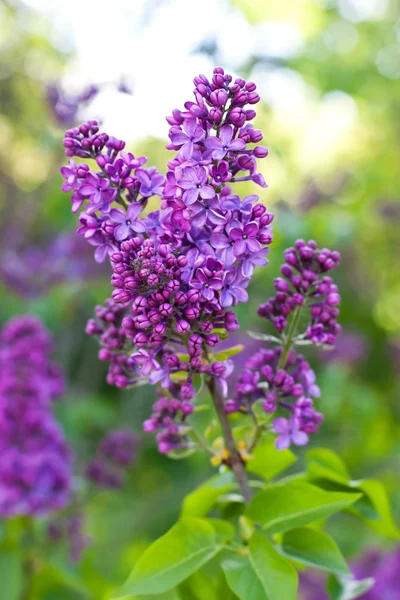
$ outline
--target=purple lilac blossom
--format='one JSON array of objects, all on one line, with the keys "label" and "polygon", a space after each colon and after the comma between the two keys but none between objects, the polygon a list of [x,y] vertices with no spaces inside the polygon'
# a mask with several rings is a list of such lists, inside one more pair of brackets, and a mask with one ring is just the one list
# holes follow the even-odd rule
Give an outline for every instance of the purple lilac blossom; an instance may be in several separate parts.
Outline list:
[{"label": "purple lilac blossom", "polygon": [[299,446],[304,445],[308,442],[308,435],[318,431],[318,427],[322,420],[322,415],[315,411],[311,397],[318,397],[320,393],[319,389],[315,382],[315,374],[302,355],[298,354],[292,349],[289,353],[284,368],[278,366],[282,355],[282,348],[277,348],[272,350],[262,348],[245,361],[244,368],[235,385],[233,397],[225,402],[225,410],[229,413],[240,412],[247,415],[252,412],[256,402],[260,403],[267,414],[275,414],[279,411],[289,412],[289,419],[280,416],[274,419],[272,426],[273,431],[278,434],[276,445],[279,450],[289,447],[291,443]]},{"label": "purple lilac blossom", "polygon": [[335,347],[322,353],[323,361],[341,363],[348,366],[354,367],[364,360],[368,352],[368,343],[366,337],[360,333],[348,331],[342,331],[338,336],[335,343]]},{"label": "purple lilac blossom", "polygon": [[48,514],[65,507],[70,502],[71,482],[71,454],[62,432],[52,413],[52,402],[63,393],[64,384],[61,372],[50,360],[51,342],[49,335],[40,322],[35,318],[27,315],[14,318],[7,323],[0,332],[0,513],[3,518],[25,515],[35,516]]},{"label": "purple lilac blossom", "polygon": [[65,93],[58,84],[52,83],[47,86],[46,91],[46,98],[52,114],[57,124],[61,126],[70,126],[74,124],[81,109],[97,96],[100,91],[98,87],[99,86],[91,85],[84,90],[80,94],[74,95]]},{"label": "purple lilac blossom", "polygon": [[[211,362],[209,351],[220,340],[214,330],[234,331],[238,326],[235,315],[227,308],[248,299],[246,290],[255,266],[267,264],[268,245],[272,242],[271,224],[273,217],[254,194],[242,200],[232,194],[229,184],[239,181],[251,181],[266,188],[265,180],[257,171],[256,159],[268,156],[267,148],[258,145],[263,135],[249,123],[257,115],[251,107],[259,101],[255,84],[239,78],[235,80],[217,67],[210,82],[203,74],[195,78],[194,101],[185,102],[185,111],[175,109],[167,121],[171,127],[169,149],[176,151],[164,179],[154,168],[143,168],[144,161],[124,152],[125,143],[100,132],[96,121],[91,121],[66,132],[64,141],[65,153],[71,158],[70,165],[62,169],[65,191],[72,191],[72,211],[81,211],[79,234],[85,236],[90,244],[96,246],[95,258],[99,263],[109,256],[113,269],[113,300],[96,310],[97,319],[89,322],[87,332],[100,338],[101,346],[99,357],[110,363],[108,382],[123,388],[144,380],[161,385],[164,394],[171,393],[172,375],[183,372],[182,385],[188,384],[196,373],[215,377],[222,392],[226,391],[226,378],[232,368],[230,363]],[[150,215],[145,214],[148,197],[161,195],[161,208]],[[75,165],[74,156],[94,160],[99,170],[93,172],[87,164]],[[189,355],[187,360],[178,355],[183,351]]]},{"label": "purple lilac blossom", "polygon": [[284,253],[285,263],[281,268],[282,278],[275,279],[274,284],[277,294],[258,308],[258,314],[272,322],[276,329],[281,332],[287,327],[289,315],[304,306],[309,315],[309,322],[303,338],[309,340],[314,344],[321,345],[333,346],[341,329],[337,322],[339,311],[340,298],[337,287],[326,273],[339,265],[340,256],[338,252],[325,249],[319,250],[316,243],[312,240],[306,243],[302,240],[297,240],[294,248],[287,249]]},{"label": "purple lilac blossom", "polygon": [[93,484],[99,488],[118,488],[122,487],[128,471],[132,465],[136,457],[139,441],[138,436],[129,430],[121,429],[116,429],[108,432],[98,445],[95,458],[88,463],[85,470],[86,478]]},{"label": "purple lilac blossom", "polygon": [[64,282],[85,281],[95,278],[107,273],[107,269],[97,270],[93,262],[91,250],[82,238],[73,233],[68,232],[59,235],[44,246],[30,245],[17,250],[9,248],[3,252],[0,262],[0,277],[5,285],[21,296],[29,298],[33,298],[44,294],[53,287]]}]

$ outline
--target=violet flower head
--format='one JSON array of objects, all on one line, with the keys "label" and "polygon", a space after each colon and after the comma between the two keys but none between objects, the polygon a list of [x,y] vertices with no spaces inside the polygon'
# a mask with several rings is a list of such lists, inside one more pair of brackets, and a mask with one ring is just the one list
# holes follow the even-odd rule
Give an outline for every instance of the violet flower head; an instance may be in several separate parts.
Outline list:
[{"label": "violet flower head", "polygon": [[226,402],[226,411],[230,413],[237,412],[248,414],[252,412],[254,403],[260,403],[267,414],[276,415],[282,413],[289,413],[289,418],[279,416],[274,419],[272,426],[272,430],[279,435],[276,441],[277,449],[283,449],[289,447],[291,443],[299,446],[308,443],[309,434],[316,433],[323,418],[321,414],[315,410],[311,396],[318,397],[320,392],[318,387],[315,383],[315,374],[303,356],[297,353],[292,349],[289,353],[283,367],[282,364],[282,348],[268,349],[261,348],[245,361],[244,368],[235,385],[233,397]]},{"label": "violet flower head", "polygon": [[294,311],[309,312],[309,323],[303,335],[304,339],[318,345],[333,346],[341,329],[337,322],[339,312],[340,296],[332,278],[325,274],[339,265],[340,253],[326,249],[319,250],[316,243],[312,240],[306,243],[302,240],[298,240],[294,247],[284,251],[285,263],[281,268],[283,278],[277,278],[274,283],[277,294],[258,308],[258,314],[272,322],[276,329],[281,332],[287,327],[289,317]]},{"label": "violet flower head", "polygon": [[[214,378],[220,392],[226,395],[231,363],[215,361],[209,349],[215,347],[223,333],[237,329],[237,319],[228,308],[248,299],[246,289],[256,266],[267,264],[266,255],[272,239],[271,224],[273,216],[254,194],[240,200],[229,187],[237,181],[257,182],[264,187],[263,177],[257,171],[257,159],[268,155],[266,148],[258,145],[263,135],[250,124],[256,114],[253,107],[259,100],[254,83],[232,78],[219,67],[214,70],[211,80],[202,75],[195,78],[194,100],[184,103],[184,110],[175,109],[167,120],[170,126],[168,149],[176,152],[169,162],[165,178],[154,169],[144,167],[145,161],[125,152],[125,143],[102,132],[94,120],[66,132],[64,142],[66,156],[83,158],[83,165],[63,167],[64,190],[72,192],[73,211],[83,210],[79,232],[95,249],[95,258],[99,263],[109,257],[112,267],[112,299],[96,309],[96,319],[89,321],[86,331],[100,340],[99,358],[109,364],[108,382],[119,387],[127,387],[146,380],[162,389],[163,397],[186,403],[185,391],[182,397],[171,387],[179,373],[181,386],[192,386],[193,377],[200,375]],[[159,446],[162,452],[187,444],[178,408],[176,415],[158,434]],[[149,196],[161,196],[161,208],[150,215],[145,215]]]},{"label": "violet flower head", "polygon": [[52,413],[52,402],[62,394],[64,385],[61,371],[50,361],[51,341],[48,333],[37,319],[28,315],[14,318],[5,325],[0,333],[0,511],[0,515],[4,518],[23,515],[45,515],[64,507],[70,502],[71,484],[71,454],[62,432]]}]

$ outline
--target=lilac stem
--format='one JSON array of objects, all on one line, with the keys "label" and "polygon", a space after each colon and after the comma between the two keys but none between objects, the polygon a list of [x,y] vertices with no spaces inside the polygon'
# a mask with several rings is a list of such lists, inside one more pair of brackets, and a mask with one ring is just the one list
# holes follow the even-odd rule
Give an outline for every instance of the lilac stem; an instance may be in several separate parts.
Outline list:
[{"label": "lilac stem", "polygon": [[225,412],[223,399],[217,389],[214,378],[211,378],[207,383],[219,421],[220,421],[229,455],[229,466],[234,474],[246,504],[249,504],[252,496],[243,460],[237,448],[227,414]]}]

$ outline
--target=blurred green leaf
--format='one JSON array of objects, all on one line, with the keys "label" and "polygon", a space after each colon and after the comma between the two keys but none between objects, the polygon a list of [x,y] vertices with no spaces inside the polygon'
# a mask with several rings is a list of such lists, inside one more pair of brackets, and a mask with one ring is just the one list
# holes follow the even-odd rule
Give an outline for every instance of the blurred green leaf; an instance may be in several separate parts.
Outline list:
[{"label": "blurred green leaf", "polygon": [[238,354],[243,351],[244,347],[243,345],[237,345],[231,347],[212,354],[213,359],[217,361],[224,361]]},{"label": "blurred green leaf", "polygon": [[164,535],[153,543],[138,560],[130,577],[120,591],[114,596],[115,600],[122,599],[137,594],[146,595],[163,593],[173,588],[208,561],[220,551],[222,547],[217,541],[216,533],[213,527],[205,520],[193,518],[184,518],[175,525]]},{"label": "blurred green leaf", "polygon": [[350,485],[351,489],[363,492],[365,498],[370,504],[376,512],[377,517],[369,518],[369,513],[365,513],[365,504],[357,503],[351,507],[350,511],[363,519],[374,531],[389,538],[400,539],[400,531],[393,519],[392,513],[387,493],[382,483],[373,479],[361,481],[352,481]]},{"label": "blurred green leaf", "polygon": [[360,498],[360,494],[333,492],[328,492],[317,487],[306,483],[293,481],[289,483],[272,485],[257,493],[253,498],[245,513],[255,521],[260,522],[265,530],[269,533],[277,533],[300,527],[329,516],[351,505]]},{"label": "blurred green leaf", "polygon": [[187,496],[184,501],[181,512],[181,517],[201,517],[206,516],[213,507],[219,497],[235,489],[237,486],[234,476],[230,471],[226,471],[225,473],[213,476]]},{"label": "blurred green leaf", "polygon": [[239,555],[222,563],[222,567],[224,571],[229,585],[236,595],[242,600],[254,599],[261,600],[296,600],[297,580],[297,574],[290,562],[280,555],[269,540],[263,535],[257,532],[252,537],[249,544],[249,555]]},{"label": "blurred green leaf", "polygon": [[349,575],[351,574],[343,557],[338,547],[331,537],[324,532],[309,528],[299,528],[285,533],[282,542],[282,549],[285,555],[301,563],[324,570],[336,573],[342,575]]},{"label": "blurred green leaf", "polygon": [[328,580],[327,587],[327,591],[331,600],[352,600],[364,595],[374,584],[374,579],[370,578],[357,581],[351,578],[340,578],[333,576]]},{"label": "blurred green leaf", "polygon": [[19,600],[23,587],[23,571],[21,554],[16,551],[0,551],[0,577],[1,595],[4,600]]},{"label": "blurred green leaf", "polygon": [[298,459],[291,450],[277,450],[273,440],[265,440],[258,445],[252,455],[253,456],[247,463],[246,467],[249,472],[256,474],[268,480],[275,476],[289,467]]},{"label": "blurred green leaf", "polygon": [[329,449],[323,448],[316,448],[308,451],[306,455],[306,459],[310,475],[314,477],[322,477],[327,476],[331,479],[346,483],[350,480],[350,475],[344,462],[339,456]]}]

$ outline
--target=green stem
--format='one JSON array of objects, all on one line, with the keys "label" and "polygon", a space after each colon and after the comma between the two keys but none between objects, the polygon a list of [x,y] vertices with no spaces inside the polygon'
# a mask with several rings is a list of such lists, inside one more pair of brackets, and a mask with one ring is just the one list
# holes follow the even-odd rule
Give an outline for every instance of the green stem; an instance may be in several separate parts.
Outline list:
[{"label": "green stem", "polygon": [[215,379],[211,378],[207,383],[216,412],[221,425],[225,441],[229,454],[229,465],[235,476],[243,497],[246,504],[250,502],[252,495],[249,485],[247,475],[244,464],[237,447],[229,421],[228,417],[225,411],[223,399],[220,394],[216,386]]},{"label": "green stem", "polygon": [[196,443],[212,457],[216,455],[215,454],[202,437],[192,428],[190,432]]},{"label": "green stem", "polygon": [[23,586],[20,598],[20,600],[31,600],[32,596],[32,589],[35,569],[35,565],[34,560],[30,551],[25,558],[23,562]]},{"label": "green stem", "polygon": [[35,570],[35,554],[34,550],[36,537],[33,519],[29,518],[26,521],[24,539],[23,543],[24,549],[24,558],[22,566],[23,572],[23,584],[20,597],[20,600],[31,600],[32,596],[32,589]]},{"label": "green stem", "polygon": [[290,351],[293,344],[293,339],[295,336],[297,326],[301,312],[302,307],[298,306],[295,310],[293,314],[285,341],[283,345],[281,357],[278,364],[278,370],[285,368],[288,355]]},{"label": "green stem", "polygon": [[256,447],[262,436],[264,430],[264,426],[259,423],[258,422],[256,415],[252,412],[252,417],[255,425],[254,434],[252,439],[248,447],[248,452],[251,453]]}]

